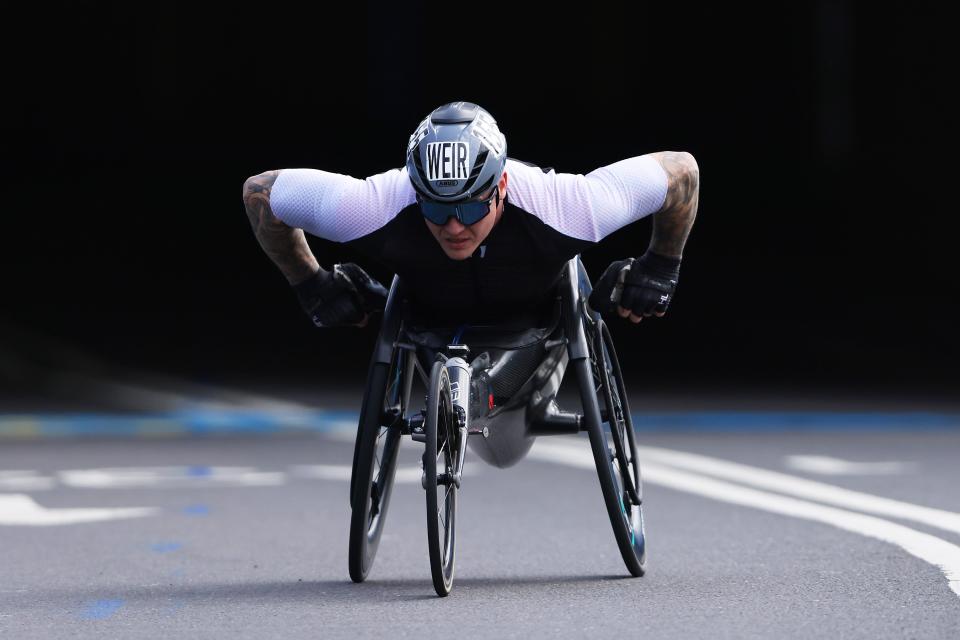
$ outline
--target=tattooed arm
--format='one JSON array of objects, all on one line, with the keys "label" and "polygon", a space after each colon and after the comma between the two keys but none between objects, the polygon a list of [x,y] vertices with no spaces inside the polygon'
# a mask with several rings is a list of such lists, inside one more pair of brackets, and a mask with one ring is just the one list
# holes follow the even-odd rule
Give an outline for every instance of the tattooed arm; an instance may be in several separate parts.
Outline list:
[{"label": "tattooed arm", "polygon": [[[657,152],[639,157],[651,164],[651,159],[660,165],[667,176],[667,185],[663,203],[653,215],[653,233],[647,250],[640,258],[616,261],[609,266],[598,281],[590,297],[590,306],[602,312],[616,311],[618,315],[638,324],[645,316],[664,316],[676,289],[683,250],[697,213],[699,194],[699,170],[695,158],[688,152]],[[662,186],[662,178],[658,175],[656,182]]]},{"label": "tattooed arm", "polygon": [[680,258],[697,213],[699,194],[699,171],[697,163],[693,156],[686,152],[668,152],[650,154],[660,163],[668,177],[668,191],[663,205],[653,218],[653,232],[649,248],[652,251],[663,256]]},{"label": "tattooed arm", "polygon": [[319,271],[320,267],[307,242],[303,230],[288,226],[275,216],[270,206],[270,193],[280,171],[269,171],[259,175],[248,178],[243,185],[243,200],[249,220],[259,244],[291,284],[303,282]]}]

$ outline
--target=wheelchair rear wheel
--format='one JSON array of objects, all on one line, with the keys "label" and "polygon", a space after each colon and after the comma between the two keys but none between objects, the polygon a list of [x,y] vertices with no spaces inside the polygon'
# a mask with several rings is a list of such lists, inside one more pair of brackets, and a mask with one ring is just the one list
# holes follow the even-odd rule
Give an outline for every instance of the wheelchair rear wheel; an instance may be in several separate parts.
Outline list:
[{"label": "wheelchair rear wheel", "polygon": [[395,350],[390,367],[380,362],[372,364],[362,404],[351,484],[351,522],[348,557],[350,577],[355,582],[362,582],[367,576],[373,564],[383,530],[394,482],[401,435],[401,421],[408,409],[413,372],[413,354],[407,351]]},{"label": "wheelchair rear wheel", "polygon": [[[634,576],[642,576],[645,571],[645,536],[641,503],[641,482],[634,435],[619,365],[609,334],[602,319],[598,319],[595,325],[587,328],[590,358],[576,360],[574,365],[591,446],[606,507],[620,552],[628,571]],[[602,397],[605,411],[601,414],[600,401]]]}]

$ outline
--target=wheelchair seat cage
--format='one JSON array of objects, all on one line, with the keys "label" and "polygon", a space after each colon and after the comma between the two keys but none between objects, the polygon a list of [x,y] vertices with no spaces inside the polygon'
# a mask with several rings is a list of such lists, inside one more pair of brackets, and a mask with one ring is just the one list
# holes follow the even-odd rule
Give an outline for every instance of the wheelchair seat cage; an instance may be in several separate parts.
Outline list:
[{"label": "wheelchair seat cage", "polygon": [[[633,426],[619,362],[605,321],[586,304],[592,285],[578,256],[568,261],[559,277],[555,311],[548,326],[499,336],[489,327],[471,333],[471,340],[443,342],[446,333],[405,326],[403,283],[395,276],[388,297],[380,331],[373,353],[357,431],[351,485],[350,576],[356,583],[367,579],[379,544],[394,482],[400,438],[407,436],[423,445],[421,484],[426,493],[429,555],[434,589],[442,597],[452,589],[456,543],[456,508],[469,442],[471,451],[494,466],[510,466],[526,455],[536,436],[588,433],[604,501],[622,558],[631,576],[643,576],[646,561],[641,479]],[[557,405],[556,394],[567,367],[573,368],[582,405],[580,412],[567,412]],[[410,398],[414,377],[427,389],[425,407],[411,407]]]}]

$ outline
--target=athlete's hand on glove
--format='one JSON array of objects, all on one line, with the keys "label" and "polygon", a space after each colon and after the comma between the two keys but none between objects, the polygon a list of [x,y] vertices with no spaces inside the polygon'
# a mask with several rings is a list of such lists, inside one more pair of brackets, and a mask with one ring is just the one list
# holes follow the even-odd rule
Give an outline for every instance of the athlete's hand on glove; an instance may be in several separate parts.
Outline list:
[{"label": "athlete's hand on glove", "polygon": [[654,315],[660,317],[665,314],[675,292],[679,274],[680,258],[673,258],[659,255],[648,250],[643,256],[614,262],[605,270],[589,298],[590,307],[604,314],[616,311],[618,315],[638,324],[644,317]]},{"label": "athlete's hand on glove", "polygon": [[334,264],[332,271],[321,269],[307,280],[293,286],[301,306],[317,327],[366,326],[370,314],[384,310],[387,294],[387,290],[358,266],[352,263]]}]

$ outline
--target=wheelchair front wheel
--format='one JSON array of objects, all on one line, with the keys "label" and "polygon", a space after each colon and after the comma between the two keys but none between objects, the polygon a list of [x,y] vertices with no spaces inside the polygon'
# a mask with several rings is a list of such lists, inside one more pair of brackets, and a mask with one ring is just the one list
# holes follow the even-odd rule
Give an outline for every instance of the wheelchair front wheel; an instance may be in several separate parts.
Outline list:
[{"label": "wheelchair front wheel", "polygon": [[423,456],[423,484],[426,494],[427,526],[429,551],[432,579],[436,593],[440,596],[447,596],[452,588],[455,559],[456,536],[455,532],[458,488],[454,481],[460,449],[457,416],[453,403],[449,375],[443,362],[434,362],[430,377],[425,420],[426,447]]}]

